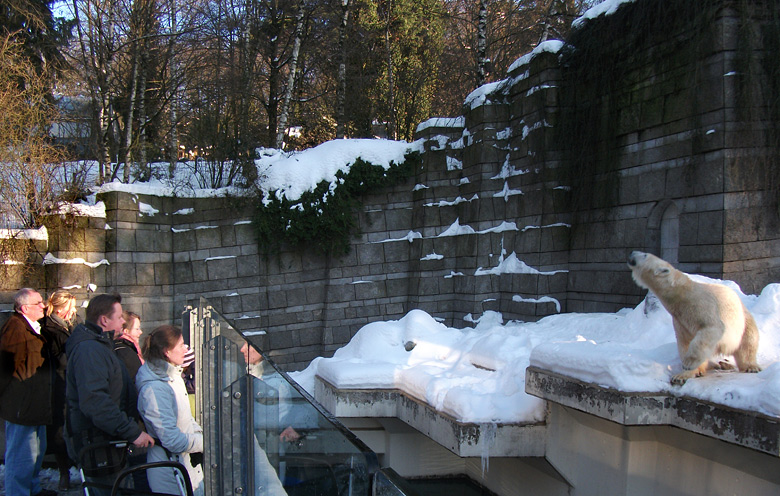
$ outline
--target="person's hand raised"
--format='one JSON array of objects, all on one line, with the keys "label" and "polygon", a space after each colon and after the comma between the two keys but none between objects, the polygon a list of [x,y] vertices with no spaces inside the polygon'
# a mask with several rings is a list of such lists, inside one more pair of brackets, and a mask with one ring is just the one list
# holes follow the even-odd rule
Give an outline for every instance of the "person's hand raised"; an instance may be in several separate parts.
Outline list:
[{"label": "person's hand raised", "polygon": [[280,435],[280,440],[290,442],[296,441],[301,438],[301,435],[291,427],[286,427],[288,428],[284,429]]}]

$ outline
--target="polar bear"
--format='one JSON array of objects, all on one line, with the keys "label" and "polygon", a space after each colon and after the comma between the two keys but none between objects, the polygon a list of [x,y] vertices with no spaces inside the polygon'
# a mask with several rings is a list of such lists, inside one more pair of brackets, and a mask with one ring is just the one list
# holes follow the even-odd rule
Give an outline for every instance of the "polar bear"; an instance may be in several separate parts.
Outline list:
[{"label": "polar bear", "polygon": [[679,353],[684,370],[672,377],[672,384],[683,385],[688,379],[704,375],[708,369],[720,367],[711,359],[717,355],[733,355],[739,371],[756,373],[761,370],[756,360],[759,337],[758,329],[754,319],[735,292],[724,285],[695,282],[665,261],[651,254],[635,251],[630,254],[628,261],[634,281],[641,287],[648,289],[655,294],[672,317]]}]

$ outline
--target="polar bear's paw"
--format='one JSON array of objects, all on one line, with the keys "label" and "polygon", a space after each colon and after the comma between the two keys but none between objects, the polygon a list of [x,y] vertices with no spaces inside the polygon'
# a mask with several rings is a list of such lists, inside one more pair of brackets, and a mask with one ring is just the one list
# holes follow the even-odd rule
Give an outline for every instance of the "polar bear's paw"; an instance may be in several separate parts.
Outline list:
[{"label": "polar bear's paw", "polygon": [[720,360],[716,362],[712,362],[711,370],[732,371],[736,370],[735,365],[726,360]]},{"label": "polar bear's paw", "polygon": [[681,386],[689,379],[703,375],[696,369],[694,370],[685,370],[673,376],[671,380],[671,384]]}]

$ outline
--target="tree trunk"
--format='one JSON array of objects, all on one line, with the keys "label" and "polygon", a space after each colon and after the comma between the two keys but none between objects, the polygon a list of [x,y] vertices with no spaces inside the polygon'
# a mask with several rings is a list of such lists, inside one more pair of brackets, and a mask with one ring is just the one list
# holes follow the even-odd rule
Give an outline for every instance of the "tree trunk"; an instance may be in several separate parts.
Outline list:
[{"label": "tree trunk", "polygon": [[[143,171],[143,179],[149,179],[151,174],[147,167],[146,132],[146,127],[148,118],[146,108],[146,89],[147,82],[146,75],[146,71],[142,70],[140,75],[139,88],[138,116],[139,124],[139,131],[138,142],[139,154],[138,158],[140,171]],[[141,62],[141,66],[145,68],[147,58],[142,54]]]},{"label": "tree trunk", "polygon": [[[101,14],[90,11],[91,3],[82,4],[77,0],[73,0],[74,14],[76,18],[82,62],[87,71],[87,78],[98,136],[96,141],[98,162],[98,184],[104,183],[111,175],[110,132],[110,103],[108,83],[109,79],[109,63],[111,59],[111,45],[113,29],[110,15],[105,19],[95,18]],[[93,42],[87,47],[86,39],[93,40],[101,40],[102,43]],[[82,23],[81,15],[82,11],[86,17]],[[109,13],[113,12],[113,8],[110,4]],[[104,23],[108,24],[104,32],[103,28]]]},{"label": "tree trunk", "polygon": [[133,124],[136,102],[136,96],[139,86],[138,82],[139,76],[139,52],[136,41],[134,50],[132,75],[130,89],[128,106],[125,121],[124,154],[123,183],[129,183],[130,177],[130,170],[131,152],[133,136]]},{"label": "tree trunk", "polygon": [[[175,37],[171,36],[169,44],[169,52],[171,72],[172,90],[170,101],[170,115],[169,168],[169,177],[173,179],[178,158],[178,135],[177,124],[178,118],[177,109],[177,105],[179,97],[179,75],[178,62],[173,50]],[[177,21],[176,16],[177,10],[176,0],[170,0],[170,32],[175,33],[177,29]]]},{"label": "tree trunk", "polygon": [[346,120],[345,111],[346,89],[346,38],[350,4],[349,0],[342,0],[342,12],[341,21],[339,29],[339,40],[338,44],[339,58],[338,77],[336,118],[337,122],[336,134],[336,138],[339,139],[346,137]]},{"label": "tree trunk", "polygon": [[294,44],[290,63],[288,79],[283,99],[281,112],[277,128],[276,143],[276,149],[282,149],[284,136],[286,129],[290,107],[297,69],[298,60],[303,33],[304,19],[304,12],[305,0],[299,0],[298,11],[296,18],[296,28],[294,38]]},{"label": "tree trunk", "polygon": [[393,5],[392,0],[389,0],[386,14],[385,39],[385,44],[387,60],[388,96],[388,108],[389,122],[388,124],[389,138],[393,140],[397,139],[397,118],[395,104],[395,96],[392,49],[390,38],[390,29]]},{"label": "tree trunk", "polygon": [[[255,73],[257,55],[259,51],[259,43],[260,21],[262,17],[260,6],[256,0],[248,0],[245,7],[248,19],[246,23],[239,47],[239,60],[242,77],[240,92],[239,116],[237,120],[235,137],[238,143],[233,152],[233,160],[243,160],[244,152],[250,139],[250,124],[251,102],[256,77]],[[269,128],[269,133],[273,133],[275,139],[276,127]],[[264,146],[273,146],[270,140]],[[273,57],[268,58],[273,63]]]},{"label": "tree trunk", "polygon": [[487,77],[487,69],[488,61],[486,55],[486,42],[487,20],[487,0],[480,0],[479,6],[477,28],[477,88],[485,84]]}]

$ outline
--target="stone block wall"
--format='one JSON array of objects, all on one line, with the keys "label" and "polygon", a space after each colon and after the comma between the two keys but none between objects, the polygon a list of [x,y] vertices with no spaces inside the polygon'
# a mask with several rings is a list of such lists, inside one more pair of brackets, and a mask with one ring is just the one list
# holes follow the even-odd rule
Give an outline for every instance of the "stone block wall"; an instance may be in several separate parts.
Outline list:
[{"label": "stone block wall", "polygon": [[[748,294],[758,292],[767,284],[777,281],[780,258],[777,175],[777,116],[772,117],[772,101],[777,101],[777,72],[772,76],[763,60],[771,59],[772,38],[777,36],[777,13],[772,14],[772,2],[707,2],[706,6],[684,1],[677,5],[676,19],[651,32],[636,29],[613,40],[605,39],[622,26],[646,25],[651,22],[631,17],[642,8],[647,16],[653,1],[622,6],[614,15],[593,20],[569,41],[573,50],[562,56],[561,120],[567,123],[586,118],[602,127],[590,143],[575,137],[568,164],[576,167],[576,154],[593,163],[586,180],[572,183],[575,195],[567,310],[588,311],[598,308],[617,308],[634,302],[643,293],[622,275],[626,254],[634,248],[655,253],[675,263],[681,270],[736,280]],[[591,37],[605,40],[597,55],[605,63],[591,71],[576,71],[577,51],[593,46]],[[560,129],[570,131],[577,126],[566,125]],[[596,198],[585,198],[589,189]]]},{"label": "stone block wall", "polygon": [[[534,320],[558,312],[612,311],[637,304],[645,294],[632,282],[625,260],[636,249],[656,253],[686,271],[735,280],[748,294],[780,279],[780,224],[777,207],[777,140],[771,129],[780,129],[770,104],[779,86],[762,63],[747,63],[740,57],[748,50],[759,60],[772,54],[771,1],[722,2],[704,18],[681,19],[680,28],[646,32],[633,28],[622,39],[611,39],[616,26],[631,25],[631,10],[658,0],[623,3],[615,14],[586,22],[560,50],[548,44],[514,66],[505,79],[470,94],[460,118],[430,120],[417,130],[424,147],[422,170],[403,184],[365,196],[357,214],[360,231],[347,255],[327,258],[306,247],[285,247],[277,256],[259,254],[251,222],[252,206],[239,199],[163,197],[113,191],[98,196],[106,205],[106,218],[51,217],[49,244],[40,250],[62,259],[83,258],[86,263],[39,265],[32,285],[43,288],[71,287],[85,299],[92,283],[98,292],[120,292],[127,307],[141,314],[145,329],[180,319],[186,304],[203,295],[241,330],[265,330],[264,347],[285,369],[302,369],[313,357],[331,355],[368,322],[397,319],[413,308],[423,309],[449,326],[466,327],[488,310],[500,311],[505,319]],[[592,71],[575,66],[588,40],[600,49]],[[746,38],[740,30],[748,19],[758,37]]]}]

